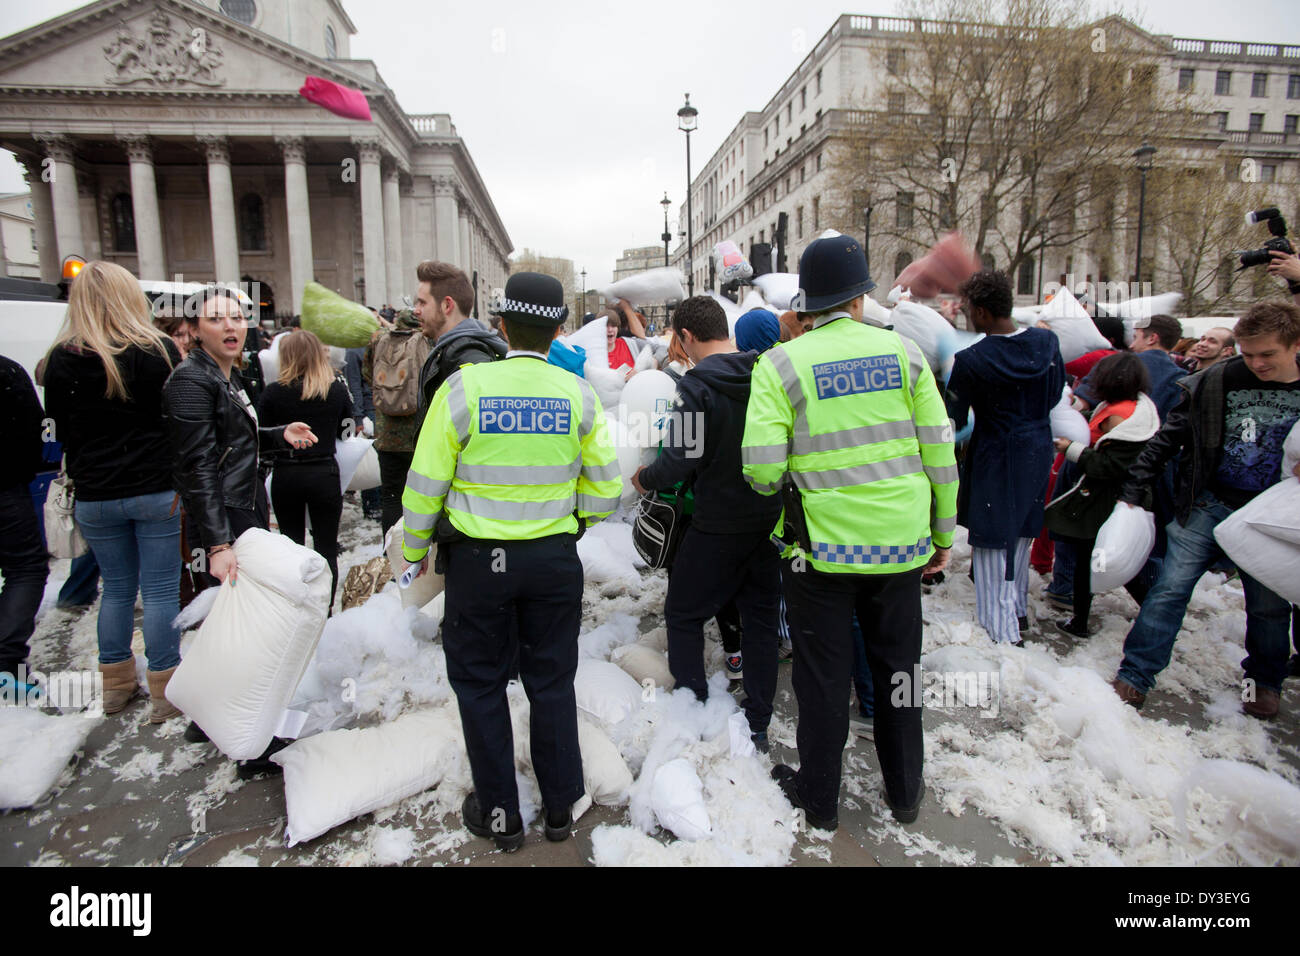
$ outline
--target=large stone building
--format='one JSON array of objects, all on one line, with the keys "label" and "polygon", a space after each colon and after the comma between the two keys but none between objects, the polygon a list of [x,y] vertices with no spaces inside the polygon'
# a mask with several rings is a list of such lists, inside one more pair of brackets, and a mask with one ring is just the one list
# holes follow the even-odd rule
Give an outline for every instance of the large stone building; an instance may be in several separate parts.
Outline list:
[{"label": "large stone building", "polygon": [[613,274],[613,282],[623,278],[655,268],[665,267],[665,252],[663,246],[648,246],[624,249],[622,255],[615,263]]},{"label": "large stone building", "polygon": [[[54,279],[68,254],[115,261],[145,279],[256,281],[281,316],[298,310],[304,285],[313,279],[369,306],[396,303],[415,290],[414,266],[426,257],[451,261],[479,278],[480,307],[508,275],[511,241],[472,158],[447,114],[406,115],[372,61],[350,59],[350,39],[356,31],[339,0],[102,0],[0,40],[0,146],[13,152],[27,170],[43,279]],[[364,92],[374,121],[342,118],[304,99],[297,91],[312,75]]]},{"label": "large stone building", "polygon": [[[864,120],[864,111],[911,109],[889,74],[892,61],[944,26],[936,22],[878,16],[841,15],[762,109],[744,113],[712,156],[693,173],[692,265],[696,291],[708,289],[710,251],[719,240],[734,240],[746,254],[757,243],[772,243],[782,214],[787,217],[785,258],[788,271],[796,271],[803,247],[829,226],[863,236],[864,216],[836,189],[835,150]],[[1300,45],[1188,39],[1149,34],[1119,18],[1110,18],[1125,42],[1156,66],[1156,80],[1165,90],[1201,94],[1196,103],[1204,121],[1195,136],[1178,145],[1177,162],[1235,172],[1245,158],[1253,161],[1260,185],[1296,183],[1300,170]],[[1070,272],[1107,282],[1106,266],[1074,256],[1069,249],[1051,249],[1038,262],[1021,262],[1016,278],[1021,301],[1038,297],[1043,276],[1052,281]],[[1127,280],[1136,236],[1136,196],[1124,195],[1107,241],[1115,280]],[[924,244],[918,239],[910,248],[872,239],[871,272],[884,290]],[[1157,278],[1171,279],[1174,270],[1149,228],[1143,261],[1152,255]],[[1284,215],[1300,214],[1300,195],[1292,184],[1260,196],[1270,202],[1283,195]],[[893,192],[874,212],[878,226],[885,215],[893,227],[905,211],[893,209]],[[685,242],[674,250],[673,262],[687,270]],[[685,203],[679,211],[678,231],[687,232]],[[704,122],[719,123],[725,118],[701,116]],[[1161,161],[1174,162],[1168,149]]]},{"label": "large stone building", "polygon": [[18,278],[40,278],[37,238],[29,193],[0,193],[0,275]]}]

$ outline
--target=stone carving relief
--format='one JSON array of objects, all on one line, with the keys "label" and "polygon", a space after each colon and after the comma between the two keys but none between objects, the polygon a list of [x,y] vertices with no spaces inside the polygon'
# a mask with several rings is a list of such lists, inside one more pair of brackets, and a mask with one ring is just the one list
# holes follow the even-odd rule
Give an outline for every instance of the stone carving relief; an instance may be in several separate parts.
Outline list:
[{"label": "stone carving relief", "polygon": [[174,29],[170,16],[158,10],[150,19],[145,35],[138,38],[123,24],[110,44],[103,48],[105,57],[115,70],[105,78],[109,84],[126,85],[142,82],[165,86],[187,83],[211,87],[224,86],[226,80],[215,75],[222,62],[223,52],[214,45],[211,35],[203,27],[186,31],[183,23],[180,30]]}]

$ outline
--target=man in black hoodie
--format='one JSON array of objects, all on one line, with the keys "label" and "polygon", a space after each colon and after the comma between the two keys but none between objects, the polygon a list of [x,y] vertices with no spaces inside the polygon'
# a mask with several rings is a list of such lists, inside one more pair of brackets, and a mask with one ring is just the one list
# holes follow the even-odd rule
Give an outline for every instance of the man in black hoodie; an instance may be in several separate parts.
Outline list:
[{"label": "man in black hoodie", "polygon": [[640,469],[632,480],[638,491],[667,488],[690,480],[695,502],[694,516],[674,560],[665,607],[670,669],[678,686],[690,687],[702,701],[709,691],[703,665],[703,625],[734,597],[743,624],[744,708],[757,749],[768,752],[767,729],[771,718],[777,678],[778,604],[780,589],[780,559],[770,537],[782,508],[779,496],[764,496],[752,491],[741,473],[741,448],[755,352],[737,353],[731,345],[726,316],[718,302],[700,295],[683,301],[673,313],[671,328],[694,365],[679,383],[679,399],[670,416],[661,455],[652,465]]}]

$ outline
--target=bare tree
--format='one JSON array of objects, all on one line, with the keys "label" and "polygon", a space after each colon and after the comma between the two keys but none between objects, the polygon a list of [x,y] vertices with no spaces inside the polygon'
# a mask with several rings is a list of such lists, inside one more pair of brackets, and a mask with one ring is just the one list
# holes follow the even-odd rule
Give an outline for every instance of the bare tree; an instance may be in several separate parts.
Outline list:
[{"label": "bare tree", "polygon": [[909,0],[907,11],[916,27],[874,51],[884,79],[882,92],[863,106],[836,157],[841,219],[854,223],[866,196],[896,211],[877,220],[872,230],[900,249],[919,253],[950,229],[959,228],[981,257],[1011,271],[1049,250],[1075,249],[1092,254],[1104,272],[1111,266],[1118,198],[1136,190],[1131,153],[1145,139],[1163,143],[1188,134],[1204,124],[1187,99],[1162,91],[1156,81],[1159,50],[1143,49],[1141,36],[1118,16],[1089,21],[1076,5],[1058,0]]}]

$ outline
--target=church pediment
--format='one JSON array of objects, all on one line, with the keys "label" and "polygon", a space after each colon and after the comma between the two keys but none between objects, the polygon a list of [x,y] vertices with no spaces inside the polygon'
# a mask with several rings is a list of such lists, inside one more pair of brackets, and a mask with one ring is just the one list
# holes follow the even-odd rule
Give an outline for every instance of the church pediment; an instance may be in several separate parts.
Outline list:
[{"label": "church pediment", "polygon": [[363,79],[341,72],[327,62],[244,27],[204,7],[181,0],[124,0],[92,4],[0,42],[0,86],[123,92],[214,93],[296,93],[307,74],[321,75],[356,87],[368,86]]}]

